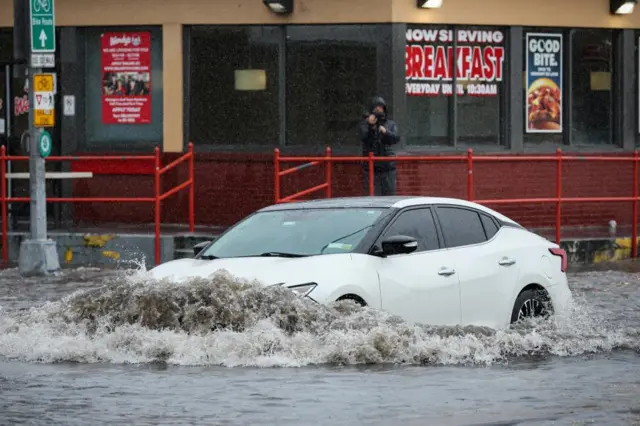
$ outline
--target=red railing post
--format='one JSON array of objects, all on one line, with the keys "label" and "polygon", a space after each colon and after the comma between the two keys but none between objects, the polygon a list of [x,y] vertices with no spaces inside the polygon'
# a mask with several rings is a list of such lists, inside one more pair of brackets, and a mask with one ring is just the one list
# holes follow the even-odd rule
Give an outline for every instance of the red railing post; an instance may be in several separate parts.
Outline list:
[{"label": "red railing post", "polygon": [[639,195],[638,168],[639,154],[637,150],[634,150],[633,157],[633,198],[632,221],[632,258],[637,258],[638,252],[638,245],[637,241],[638,237],[638,199]]},{"label": "red railing post", "polygon": [[8,217],[7,210],[6,167],[6,147],[3,145],[0,149],[0,179],[2,179],[0,191],[1,191],[2,227],[2,258],[4,267],[8,267],[8,223],[7,225]]},{"label": "red railing post", "polygon": [[190,232],[194,233],[195,229],[195,181],[194,158],[194,146],[191,141],[188,146],[189,158],[189,179],[191,183],[189,190],[189,224]]},{"label": "red railing post", "polygon": [[561,209],[562,187],[562,151],[559,147],[556,152],[557,161],[556,180],[556,203],[555,232],[556,244],[560,244],[561,236]]},{"label": "red railing post", "polygon": [[467,197],[469,201],[473,200],[474,187],[473,186],[473,151],[470,147],[467,152],[467,167],[468,171],[467,182]]},{"label": "red railing post", "polygon": [[332,170],[331,151],[331,147],[327,146],[325,151],[326,163],[325,168],[327,189],[326,187],[326,197],[331,199],[332,193],[331,195],[332,177]]},{"label": "red railing post", "polygon": [[276,204],[280,202],[280,152],[279,148],[275,148],[274,151],[274,190],[275,202]]},{"label": "red railing post", "polygon": [[369,182],[369,193],[370,197],[375,195],[374,176],[374,156],[373,152],[369,152],[368,155],[368,162],[369,170],[368,168]]},{"label": "red railing post", "polygon": [[159,265],[161,261],[160,227],[161,217],[161,199],[160,170],[161,168],[160,151],[157,146],[154,151],[155,157],[154,185],[155,187],[154,193],[155,203],[154,213],[155,219],[155,264]]}]

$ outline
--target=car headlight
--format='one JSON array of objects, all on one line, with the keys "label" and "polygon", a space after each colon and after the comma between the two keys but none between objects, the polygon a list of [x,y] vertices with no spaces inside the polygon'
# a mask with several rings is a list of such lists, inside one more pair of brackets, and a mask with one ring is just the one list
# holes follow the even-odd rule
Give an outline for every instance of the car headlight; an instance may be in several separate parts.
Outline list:
[{"label": "car headlight", "polygon": [[301,284],[288,287],[287,288],[292,291],[297,295],[301,297],[304,297],[308,295],[317,287],[317,283],[304,283],[306,284]]}]

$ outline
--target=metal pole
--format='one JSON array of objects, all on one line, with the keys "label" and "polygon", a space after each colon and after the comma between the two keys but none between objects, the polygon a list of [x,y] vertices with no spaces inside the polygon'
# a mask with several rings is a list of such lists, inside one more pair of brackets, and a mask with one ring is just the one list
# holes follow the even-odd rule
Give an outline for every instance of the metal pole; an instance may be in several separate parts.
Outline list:
[{"label": "metal pole", "polygon": [[47,139],[45,147],[40,153],[40,137],[43,132],[34,125],[35,112],[35,105],[34,92],[43,90],[35,85],[34,76],[42,73],[42,67],[33,67],[35,43],[31,36],[34,32],[40,36],[38,40],[44,48],[46,40],[55,40],[55,30],[53,0],[44,0],[44,3],[29,1],[30,7],[29,32],[22,35],[30,40],[27,77],[28,81],[29,121],[28,133],[30,188],[30,238],[21,242],[18,264],[20,273],[24,276],[35,275],[45,275],[60,269],[60,265],[55,241],[47,239],[46,189],[45,182],[45,156],[50,154],[52,140]]},{"label": "metal pole", "polygon": [[155,266],[159,265],[161,262],[161,242],[160,238],[161,230],[161,179],[160,171],[161,167],[160,151],[157,146],[154,150],[155,159],[154,186],[154,211],[155,233]]},{"label": "metal pole", "polygon": [[[7,109],[5,129],[6,141],[6,150],[5,154],[11,155],[12,153],[9,144],[13,135],[11,131],[13,125],[12,120],[13,116],[10,110],[11,102],[11,97],[12,79],[14,71],[11,66],[6,66],[5,78],[5,87],[10,89],[6,91],[5,105]],[[12,179],[8,178],[6,182],[7,186],[5,197],[11,197],[12,191]],[[12,229],[13,228],[11,224],[13,220],[11,212],[11,205],[8,205],[8,217],[6,218],[8,229]],[[10,174],[12,169],[10,160],[6,162],[6,172]]]},{"label": "metal pole", "polygon": [[45,174],[45,161],[43,157],[39,155],[38,142],[40,136],[41,130],[34,126],[34,97],[33,93],[35,88],[33,75],[42,73],[42,69],[29,67],[29,90],[28,94],[29,106],[29,162],[30,184],[30,225],[31,239],[36,240],[46,240],[47,236],[46,195]]},{"label": "metal pole", "polygon": [[275,204],[280,203],[281,196],[280,187],[280,152],[279,148],[275,148],[274,151],[274,188]]},{"label": "metal pole", "polygon": [[562,206],[561,208],[562,200],[562,169],[563,165],[562,156],[562,151],[559,147],[556,151],[557,162],[556,160],[557,167],[556,172],[556,206],[555,229],[555,236],[556,244],[560,245],[561,241],[561,218]]},{"label": "metal pole", "polygon": [[634,150],[633,157],[633,180],[632,184],[633,192],[632,225],[632,258],[638,258],[638,204],[639,188],[638,175],[639,163],[638,165],[639,155],[638,150]]},{"label": "metal pole", "polygon": [[195,230],[195,186],[194,155],[194,146],[192,142],[189,143],[188,151],[190,156],[189,159],[189,179],[191,183],[189,187],[189,228],[192,234]]}]

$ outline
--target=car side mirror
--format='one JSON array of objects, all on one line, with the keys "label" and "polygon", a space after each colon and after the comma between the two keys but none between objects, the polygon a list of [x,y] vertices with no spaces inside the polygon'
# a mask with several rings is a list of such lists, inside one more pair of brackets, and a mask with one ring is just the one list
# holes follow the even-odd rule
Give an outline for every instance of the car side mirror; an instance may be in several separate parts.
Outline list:
[{"label": "car side mirror", "polygon": [[403,235],[397,235],[383,239],[381,243],[382,251],[383,255],[407,254],[415,251],[418,247],[418,241],[414,238],[409,236]]},{"label": "car side mirror", "polygon": [[193,246],[194,256],[196,256],[205,248],[211,243],[214,241],[212,240],[208,241],[205,241],[197,244]]}]

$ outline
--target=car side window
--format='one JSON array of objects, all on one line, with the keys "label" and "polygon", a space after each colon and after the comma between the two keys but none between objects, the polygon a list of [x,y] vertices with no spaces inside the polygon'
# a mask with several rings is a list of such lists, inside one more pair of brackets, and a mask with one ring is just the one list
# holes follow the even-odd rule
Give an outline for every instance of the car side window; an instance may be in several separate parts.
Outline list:
[{"label": "car side window", "polygon": [[384,233],[383,238],[400,235],[410,236],[416,238],[418,242],[417,252],[439,249],[439,242],[434,218],[430,208],[421,208],[419,209],[412,209],[401,213]]},{"label": "car side window", "polygon": [[439,221],[441,225],[447,247],[457,247],[481,243],[487,240],[482,222],[479,214],[472,210],[455,207],[446,206],[442,206],[437,209]]},{"label": "car side window", "polygon": [[481,213],[480,214],[481,220],[486,234],[487,240],[491,239],[497,233],[499,229],[494,220],[489,216],[485,214]]}]

